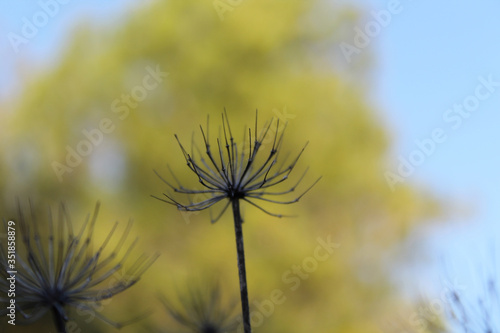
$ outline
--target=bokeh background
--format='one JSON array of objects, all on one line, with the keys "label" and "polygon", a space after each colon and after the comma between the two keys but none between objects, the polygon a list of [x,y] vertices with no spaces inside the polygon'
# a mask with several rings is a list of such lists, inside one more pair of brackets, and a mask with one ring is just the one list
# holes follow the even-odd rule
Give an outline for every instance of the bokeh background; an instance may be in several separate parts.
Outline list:
[{"label": "bokeh background", "polygon": [[[103,203],[97,228],[103,236],[117,219],[123,227],[128,219],[134,219],[133,234],[139,236],[138,254],[161,252],[161,256],[136,285],[106,305],[101,314],[119,322],[145,310],[153,314],[142,322],[123,328],[121,332],[181,331],[163,309],[156,295],[162,294],[176,303],[177,295],[215,279],[221,282],[224,301],[238,300],[237,266],[232,221],[229,213],[212,226],[208,212],[187,215],[151,197],[167,190],[152,169],[168,176],[168,163],[182,181],[189,182],[190,175],[173,135],[177,133],[189,147],[192,133],[200,143],[198,129],[210,114],[214,137],[225,107],[239,140],[245,125],[252,125],[258,108],[260,124],[273,117],[288,122],[283,149],[293,154],[310,142],[293,174],[296,180],[309,167],[302,189],[322,175],[322,181],[296,205],[271,207],[274,211],[299,217],[282,219],[271,217],[252,207],[244,206],[244,230],[250,298],[256,312],[277,288],[287,299],[269,314],[256,315],[255,332],[443,332],[446,302],[441,295],[450,281],[474,294],[473,276],[482,261],[488,262],[487,246],[495,244],[499,214],[496,191],[499,184],[497,151],[500,95],[494,82],[491,93],[454,129],[444,115],[474,94],[482,79],[500,80],[498,2],[484,0],[468,3],[437,3],[430,1],[190,1],[52,1],[0,3],[1,64],[0,87],[0,180],[2,216],[13,214],[16,198],[54,207],[62,200],[66,203],[76,224],[82,222],[97,200]],[[416,142],[430,138],[434,129],[442,129],[446,137],[412,172],[393,185],[387,180],[388,171],[396,174],[400,163],[420,148]],[[310,260],[321,238],[339,243],[339,247],[304,276],[292,270]],[[68,165],[68,151],[78,149],[99,126],[107,129],[81,160]],[[83,332],[115,332],[113,326],[73,313]],[[53,332],[50,317],[39,324],[14,329],[2,322],[2,329],[14,332]]]}]

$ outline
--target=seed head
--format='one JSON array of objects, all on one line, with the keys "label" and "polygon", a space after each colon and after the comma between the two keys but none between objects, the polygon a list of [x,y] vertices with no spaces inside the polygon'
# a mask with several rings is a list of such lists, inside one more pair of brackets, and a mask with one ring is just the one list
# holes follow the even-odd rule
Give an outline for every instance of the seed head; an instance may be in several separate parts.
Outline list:
[{"label": "seed head", "polygon": [[185,328],[185,332],[198,333],[228,333],[235,332],[238,325],[238,317],[233,315],[234,304],[230,304],[226,306],[222,302],[219,284],[213,283],[204,288],[191,287],[186,294],[178,296],[180,305],[176,307],[164,297],[159,297],[170,316],[181,326]]},{"label": "seed head", "polygon": [[[297,156],[287,163],[287,157],[281,159],[280,155],[286,124],[281,127],[280,121],[272,119],[265,124],[262,130],[258,133],[258,116],[256,112],[254,133],[250,128],[244,133],[242,144],[238,145],[233,136],[226,112],[222,113],[222,133],[216,141],[216,151],[212,149],[209,134],[209,118],[205,130],[200,126],[201,133],[203,138],[204,153],[193,142],[190,154],[181,143],[177,135],[175,137],[180,147],[188,167],[196,176],[202,187],[201,189],[189,189],[181,185],[173,173],[170,172],[178,185],[173,185],[155,171],[159,178],[169,186],[174,192],[184,194],[188,196],[189,203],[183,203],[170,194],[164,193],[165,198],[153,197],[176,206],[181,211],[200,211],[211,207],[220,201],[228,199],[221,211],[212,219],[213,223],[217,221],[227,209],[232,201],[241,200],[246,202],[272,216],[280,217],[284,215],[270,212],[259,205],[259,201],[280,204],[294,204],[320,180],[318,179],[301,194],[292,200],[277,200],[269,198],[293,193],[307,173],[307,169],[295,184],[283,191],[272,191],[271,188],[285,182],[294,168],[307,145],[307,142]],[[191,200],[190,195],[204,195],[205,199],[195,201]]]},{"label": "seed head", "polygon": [[[124,271],[123,266],[134,250],[137,240],[124,247],[132,225],[130,221],[111,250],[107,251],[117,228],[117,221],[105,239],[95,251],[93,243],[94,229],[100,205],[98,202],[92,215],[88,215],[80,230],[76,232],[64,205],[60,204],[55,221],[50,209],[46,219],[37,215],[30,202],[30,211],[26,214],[18,203],[18,216],[12,220],[16,226],[17,245],[15,257],[15,291],[16,311],[21,314],[24,323],[33,323],[49,312],[53,315],[58,332],[65,332],[65,324],[70,319],[69,310],[74,308],[95,314],[100,319],[116,327],[121,327],[124,323],[117,323],[108,319],[97,311],[106,300],[126,290],[136,283],[157,257],[157,254],[151,257],[141,255]],[[7,271],[14,270],[9,266],[11,257],[7,251],[7,238],[0,238],[0,263],[2,267],[0,283],[2,309],[6,309],[6,305],[10,300],[6,297],[9,286],[7,279],[10,275]],[[46,230],[45,238],[39,230]],[[0,315],[5,315],[7,310],[1,310]],[[7,223],[4,218],[4,225],[7,232]],[[40,224],[40,220],[45,220],[46,224]]]}]

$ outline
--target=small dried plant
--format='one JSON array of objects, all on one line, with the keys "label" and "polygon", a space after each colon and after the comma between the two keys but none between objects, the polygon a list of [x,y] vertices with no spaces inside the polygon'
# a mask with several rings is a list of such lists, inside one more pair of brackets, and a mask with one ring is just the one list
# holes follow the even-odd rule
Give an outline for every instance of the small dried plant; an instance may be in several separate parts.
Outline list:
[{"label": "small dried plant", "polygon": [[184,294],[179,293],[178,298],[179,302],[178,306],[164,297],[159,297],[169,315],[181,326],[185,329],[185,332],[198,333],[231,333],[235,332],[239,323],[237,316],[233,315],[234,311],[234,304],[226,304],[223,302],[219,283],[210,283],[203,288],[191,285]]},{"label": "small dried plant", "polygon": [[452,320],[453,326],[465,333],[496,333],[500,332],[500,295],[498,290],[497,281],[492,275],[485,279],[483,288],[478,289],[478,294],[474,297],[469,297],[454,289],[451,294],[451,301],[448,312]]}]

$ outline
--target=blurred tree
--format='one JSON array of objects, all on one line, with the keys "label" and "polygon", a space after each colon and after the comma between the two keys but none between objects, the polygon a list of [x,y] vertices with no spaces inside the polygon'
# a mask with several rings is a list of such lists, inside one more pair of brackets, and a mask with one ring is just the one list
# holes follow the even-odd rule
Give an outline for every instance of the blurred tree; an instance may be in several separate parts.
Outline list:
[{"label": "blurred tree", "polygon": [[[321,1],[277,1],[273,0],[197,2],[199,1],[159,1],[140,7],[116,28],[103,27],[92,22],[80,23],[56,65],[42,74],[26,78],[25,87],[6,126],[2,153],[3,211],[10,211],[16,195],[42,201],[65,200],[75,214],[86,211],[97,198],[103,202],[103,216],[135,219],[137,232],[148,241],[152,250],[160,250],[163,254],[144,277],[149,282],[131,292],[127,301],[106,306],[107,315],[117,321],[138,308],[158,307],[154,293],[172,294],[176,282],[195,272],[218,271],[227,297],[236,297],[238,288],[232,224],[227,216],[213,226],[205,214],[180,213],[148,196],[165,191],[164,184],[153,174],[152,168],[168,175],[167,163],[177,170],[185,163],[173,136],[175,132],[186,142],[194,130],[200,142],[198,127],[211,114],[213,132],[217,134],[220,114],[225,106],[236,130],[252,124],[256,107],[264,119],[274,116],[288,123],[284,150],[295,151],[306,141],[311,140],[298,169],[310,166],[310,172],[324,177],[299,206],[277,207],[285,214],[297,214],[299,218],[277,219],[245,205],[243,213],[250,222],[244,224],[250,296],[253,300],[252,325],[257,332],[381,332],[380,319],[389,315],[397,291],[391,283],[391,274],[402,263],[386,262],[390,252],[399,247],[413,230],[438,212],[438,206],[428,194],[403,183],[392,193],[383,176],[388,158],[389,139],[383,123],[370,105],[363,81],[350,81],[340,75],[333,48],[345,37],[342,27],[356,22],[357,12],[334,3]],[[167,325],[169,321],[160,312],[150,320]],[[182,182],[189,182],[185,175],[177,174]],[[98,325],[93,331],[109,329]],[[135,332],[136,326],[121,330]]]}]

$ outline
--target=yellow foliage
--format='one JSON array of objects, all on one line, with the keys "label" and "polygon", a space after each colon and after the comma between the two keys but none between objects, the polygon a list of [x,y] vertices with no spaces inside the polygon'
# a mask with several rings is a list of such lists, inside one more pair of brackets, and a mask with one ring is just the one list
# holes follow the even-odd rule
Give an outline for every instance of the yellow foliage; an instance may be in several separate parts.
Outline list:
[{"label": "yellow foliage", "polygon": [[[389,140],[386,130],[361,90],[338,74],[330,49],[341,36],[337,26],[352,17],[352,11],[318,1],[241,1],[223,14],[223,21],[211,1],[178,1],[157,1],[131,14],[124,23],[110,30],[91,23],[83,24],[74,34],[59,62],[49,71],[27,82],[15,110],[7,120],[7,133],[2,135],[2,156],[10,162],[0,167],[5,212],[13,204],[15,195],[51,204],[63,199],[82,217],[98,199],[103,203],[100,230],[105,233],[116,219],[125,223],[129,217],[135,221],[134,230],[140,237],[139,248],[148,254],[158,250],[163,254],[137,284],[104,312],[118,321],[128,319],[128,311],[156,309],[148,320],[153,326],[172,325],[154,294],[176,297],[176,288],[189,276],[219,275],[225,297],[239,298],[233,226],[229,211],[217,224],[210,225],[208,212],[187,215],[149,196],[160,195],[167,187],[153,173],[153,168],[169,178],[168,163],[181,181],[195,183],[174,137],[177,133],[185,146],[190,149],[192,132],[198,145],[202,146],[199,124],[205,125],[209,114],[213,140],[219,132],[221,112],[226,108],[237,140],[242,139],[244,125],[253,126],[255,110],[259,110],[260,127],[273,116],[287,122],[284,150],[296,155],[308,140],[309,144],[291,177],[290,186],[308,166],[309,172],[296,195],[322,174],[323,178],[297,205],[270,206],[274,211],[299,217],[278,219],[267,215],[248,205],[243,207],[245,243],[250,300],[263,303],[276,288],[287,298],[254,330],[258,332],[333,332],[364,333],[379,332],[379,309],[396,292],[389,284],[390,273],[381,262],[388,252],[400,246],[412,229],[436,212],[435,203],[416,189],[404,185],[392,193],[383,176]],[[328,238],[340,245],[323,262],[315,258],[316,248]],[[112,328],[92,321],[89,331],[112,332]],[[306,279],[293,272],[293,266],[310,269]],[[69,149],[86,152],[85,156],[69,157]],[[139,323],[121,332],[141,332]]]}]

